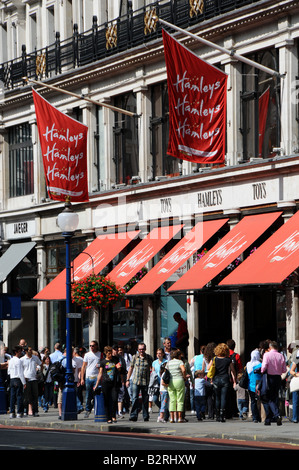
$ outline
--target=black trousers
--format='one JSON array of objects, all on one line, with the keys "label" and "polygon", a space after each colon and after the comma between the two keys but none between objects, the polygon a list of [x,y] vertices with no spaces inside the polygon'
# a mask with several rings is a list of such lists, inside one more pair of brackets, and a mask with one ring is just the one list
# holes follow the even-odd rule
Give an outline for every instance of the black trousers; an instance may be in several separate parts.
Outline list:
[{"label": "black trousers", "polygon": [[102,382],[102,391],[104,398],[104,402],[106,417],[107,421],[109,421],[113,418],[117,418],[116,417],[118,398],[118,389],[113,382]]}]

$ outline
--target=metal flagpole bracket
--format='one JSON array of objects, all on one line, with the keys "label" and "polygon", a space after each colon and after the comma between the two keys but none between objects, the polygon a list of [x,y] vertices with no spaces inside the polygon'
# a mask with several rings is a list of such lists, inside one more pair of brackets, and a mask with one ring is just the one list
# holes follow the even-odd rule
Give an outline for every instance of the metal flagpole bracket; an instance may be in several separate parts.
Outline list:
[{"label": "metal flagpole bracket", "polygon": [[249,59],[238,54],[236,52],[234,49],[229,50],[225,48],[194,34],[166,21],[156,17],[154,19],[167,26],[184,34],[189,36],[198,41],[202,43],[220,51],[238,60],[256,68],[264,72],[269,74],[273,77],[285,78],[285,74],[281,74],[278,72]]},{"label": "metal flagpole bracket", "polygon": [[102,106],[110,109],[113,111],[118,112],[122,114],[125,114],[131,117],[135,117],[138,115],[135,113],[131,112],[127,110],[124,110],[106,103],[99,102],[86,97],[86,96],[82,94],[80,95],[74,93],[60,88],[58,87],[34,80],[27,77],[22,77],[22,79],[26,82],[35,84],[41,86],[69,95],[74,97],[78,99],[81,99],[96,105],[98,106]]}]

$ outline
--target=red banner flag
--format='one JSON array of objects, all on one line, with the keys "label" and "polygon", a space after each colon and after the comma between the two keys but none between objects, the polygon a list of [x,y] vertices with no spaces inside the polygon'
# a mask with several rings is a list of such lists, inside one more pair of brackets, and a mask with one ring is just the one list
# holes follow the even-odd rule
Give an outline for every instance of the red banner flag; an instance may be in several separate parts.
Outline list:
[{"label": "red banner flag", "polygon": [[170,120],[169,125],[169,140],[167,153],[172,156],[197,163],[205,163],[218,164],[224,162],[225,154],[225,134],[227,75],[218,69],[199,58],[163,30],[163,37],[167,75]]},{"label": "red banner flag", "polygon": [[47,189],[50,199],[61,201],[65,201],[68,196],[72,202],[84,202],[89,201],[88,191],[87,168],[87,126],[62,113],[54,107],[37,93],[34,89],[32,89],[39,135],[41,146]]},{"label": "red banner flag", "polygon": [[265,91],[259,98],[259,155],[261,158],[262,154],[262,149],[263,145],[266,126],[267,117],[269,104],[270,91],[270,87],[268,87]]}]

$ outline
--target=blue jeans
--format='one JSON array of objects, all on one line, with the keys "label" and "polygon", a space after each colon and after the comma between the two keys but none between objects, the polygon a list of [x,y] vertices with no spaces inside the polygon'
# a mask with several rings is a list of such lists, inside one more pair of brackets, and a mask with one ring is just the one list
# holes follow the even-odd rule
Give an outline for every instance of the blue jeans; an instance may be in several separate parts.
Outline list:
[{"label": "blue jeans", "polygon": [[216,410],[226,410],[228,392],[230,383],[228,378],[215,376],[213,379],[213,384],[215,392],[215,406]]},{"label": "blue jeans", "polygon": [[238,399],[237,404],[238,402],[238,406],[239,414],[240,418],[242,418],[244,413],[247,413],[248,411],[248,401],[245,399]]},{"label": "blue jeans", "polygon": [[251,405],[251,409],[253,421],[257,421],[260,422],[261,420],[260,413],[258,407],[258,402],[257,397],[255,392],[249,390],[249,393]]},{"label": "blue jeans", "polygon": [[297,391],[296,391],[292,393],[292,401],[293,409],[292,420],[293,422],[297,422],[298,421],[298,417],[299,399],[299,392]]},{"label": "blue jeans", "polygon": [[195,395],[194,397],[194,401],[196,413],[197,419],[201,419],[203,414],[205,414],[206,404],[206,397],[204,396],[199,396]]},{"label": "blue jeans", "polygon": [[15,413],[15,406],[17,403],[17,412],[18,414],[22,414],[24,410],[24,402],[23,385],[20,379],[18,378],[14,378],[10,379],[10,413]]},{"label": "blue jeans", "polygon": [[279,391],[281,384],[281,375],[273,375],[267,374],[268,386],[269,387],[266,398],[263,399],[263,405],[265,410],[266,416],[265,422],[270,423],[273,417],[275,419],[280,416],[278,404],[279,402],[278,395],[279,397]]},{"label": "blue jeans", "polygon": [[132,406],[130,416],[130,418],[136,419],[138,418],[139,398],[139,394],[141,391],[142,399],[142,406],[143,418],[148,420],[149,418],[148,408],[149,402],[148,390],[148,386],[142,386],[134,384],[132,384]]},{"label": "blue jeans", "polygon": [[93,389],[96,384],[97,377],[93,378],[91,378],[87,377],[85,382],[86,388],[86,406],[85,408],[87,412],[91,412],[92,408],[92,400],[94,396]]}]

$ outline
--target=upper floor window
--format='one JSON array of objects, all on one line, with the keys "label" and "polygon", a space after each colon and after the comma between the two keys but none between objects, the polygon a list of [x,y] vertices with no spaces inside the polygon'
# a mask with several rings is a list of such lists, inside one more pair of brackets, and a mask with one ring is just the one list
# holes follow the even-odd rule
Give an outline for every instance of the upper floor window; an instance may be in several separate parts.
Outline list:
[{"label": "upper floor window", "polygon": [[[280,137],[279,102],[279,80],[270,76],[264,72],[247,64],[242,64],[242,71],[241,114],[240,130],[243,138],[243,161],[247,161],[251,158],[269,158],[274,155],[273,150],[274,147],[279,147]],[[278,70],[278,52],[274,49],[254,53],[250,58],[256,62],[266,66],[273,70]]]},{"label": "upper floor window", "polygon": [[[137,117],[133,117],[116,112],[115,113],[115,122],[113,130],[114,136],[114,152],[113,160],[115,164],[115,182],[118,184],[129,184],[132,177],[139,175],[139,160],[138,137],[138,122]],[[132,92],[127,94],[116,97],[113,104],[118,108],[127,110],[136,113],[136,94]]]},{"label": "upper floor window", "polygon": [[8,133],[9,151],[9,197],[17,197],[32,194],[34,191],[33,158],[33,149],[31,131],[31,127],[29,123],[24,123],[10,128]]},{"label": "upper floor window", "polygon": [[152,113],[150,121],[151,139],[152,169],[152,176],[153,180],[156,176],[163,175],[167,175],[174,176],[179,175],[179,167],[180,159],[167,155],[167,151],[169,136],[169,115],[168,92],[167,83],[163,82],[151,87],[151,107]]}]

